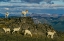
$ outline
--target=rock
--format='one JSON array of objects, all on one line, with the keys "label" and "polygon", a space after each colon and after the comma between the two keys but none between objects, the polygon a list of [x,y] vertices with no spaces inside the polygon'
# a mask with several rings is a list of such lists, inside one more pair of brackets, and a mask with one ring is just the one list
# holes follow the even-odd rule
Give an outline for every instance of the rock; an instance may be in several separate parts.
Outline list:
[{"label": "rock", "polygon": [[[21,17],[19,18],[10,18],[6,19],[4,18],[0,18],[0,27],[2,28],[6,26],[7,27],[12,29],[17,27],[21,27],[21,31],[23,29],[27,29],[31,31],[33,35],[41,36],[39,35],[44,36],[46,36],[46,32],[49,30],[54,30],[52,26],[47,24],[43,24],[39,23],[40,24],[35,24],[33,19],[30,17]],[[3,25],[4,25],[4,26],[3,27]]]}]

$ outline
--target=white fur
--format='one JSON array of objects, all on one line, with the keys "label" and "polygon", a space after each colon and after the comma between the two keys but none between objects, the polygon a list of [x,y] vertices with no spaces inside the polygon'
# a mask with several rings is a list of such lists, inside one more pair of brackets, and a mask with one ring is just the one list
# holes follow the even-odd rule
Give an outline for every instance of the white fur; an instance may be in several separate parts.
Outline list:
[{"label": "white fur", "polygon": [[28,34],[31,35],[32,38],[32,34],[29,30],[25,30],[25,31],[24,35]]},{"label": "white fur", "polygon": [[22,11],[22,14],[26,14],[27,12],[26,11]]},{"label": "white fur", "polygon": [[22,11],[22,15],[23,13],[25,18],[26,17],[26,13],[27,15],[28,11]]},{"label": "white fur", "polygon": [[5,17],[6,18],[8,18],[9,14],[10,13],[6,12]]},{"label": "white fur", "polygon": [[53,32],[50,31],[46,33],[48,34],[47,37],[50,35],[53,40],[53,37],[56,32],[55,31]]},{"label": "white fur", "polygon": [[20,29],[20,27],[16,28],[14,28],[12,33],[16,31],[19,31]]},{"label": "white fur", "polygon": [[6,32],[4,33],[9,32],[10,32],[10,28],[4,28],[2,29]]}]

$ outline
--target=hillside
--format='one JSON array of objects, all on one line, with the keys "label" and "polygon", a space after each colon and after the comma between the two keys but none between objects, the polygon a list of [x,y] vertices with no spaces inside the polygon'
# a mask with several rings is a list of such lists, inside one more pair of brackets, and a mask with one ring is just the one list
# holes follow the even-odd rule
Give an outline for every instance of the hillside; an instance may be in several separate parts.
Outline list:
[{"label": "hillside", "polygon": [[[7,27],[12,29],[16,27],[18,27],[21,26],[21,29],[28,29],[31,30],[32,32],[34,33],[34,32],[39,32],[40,30],[41,34],[43,35],[42,33],[46,33],[46,30],[52,30],[53,29],[52,26],[49,25],[47,24],[41,24],[39,23],[39,24],[35,24],[34,21],[31,17],[21,17],[21,18],[8,18],[8,19],[5,19],[5,18],[0,18],[0,28]],[[35,31],[33,32],[33,31]]]},{"label": "hillside", "polygon": [[[60,34],[57,33],[54,35],[55,38],[54,38],[54,40],[51,39],[49,39],[46,37],[46,32],[50,30],[54,30],[52,26],[48,24],[45,24],[45,23],[44,24],[39,23],[39,24],[35,24],[34,21],[31,17],[19,17],[19,18],[15,18],[14,16],[13,18],[0,18],[0,38],[2,41],[8,41],[8,40],[11,41],[12,38],[12,41],[21,41],[21,40],[26,39],[24,41],[26,41],[27,40],[28,41],[28,38],[29,40],[33,40],[33,41],[42,41],[42,38],[45,41],[45,40],[48,40],[51,41],[51,40],[53,41],[56,40],[56,38],[58,39],[58,36],[60,36],[59,38],[62,37],[62,33]],[[19,33],[16,32],[13,35],[12,33],[6,33],[4,32],[4,30],[2,29],[4,26],[5,28],[10,28],[12,32],[13,28],[21,27],[21,29],[20,30]],[[23,35],[22,29],[27,29],[30,30],[32,32],[33,36],[31,37],[29,35],[25,36]],[[9,38],[6,38],[6,37],[9,37]],[[2,40],[3,38],[4,40]],[[24,37],[22,38],[22,37]],[[17,39],[18,38],[18,40]],[[15,39],[13,40],[13,39]],[[56,31],[56,30],[55,30]],[[5,33],[5,34],[4,34]],[[60,35],[61,35],[61,36]],[[35,40],[36,39],[36,40]]]}]

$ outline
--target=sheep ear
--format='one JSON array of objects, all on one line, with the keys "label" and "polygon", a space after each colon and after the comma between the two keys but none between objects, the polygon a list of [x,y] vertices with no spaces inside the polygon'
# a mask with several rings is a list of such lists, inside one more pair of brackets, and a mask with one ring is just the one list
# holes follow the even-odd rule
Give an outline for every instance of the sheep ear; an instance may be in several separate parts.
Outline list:
[{"label": "sheep ear", "polygon": [[28,11],[27,9],[26,11]]},{"label": "sheep ear", "polygon": [[25,11],[28,12],[28,10]]}]

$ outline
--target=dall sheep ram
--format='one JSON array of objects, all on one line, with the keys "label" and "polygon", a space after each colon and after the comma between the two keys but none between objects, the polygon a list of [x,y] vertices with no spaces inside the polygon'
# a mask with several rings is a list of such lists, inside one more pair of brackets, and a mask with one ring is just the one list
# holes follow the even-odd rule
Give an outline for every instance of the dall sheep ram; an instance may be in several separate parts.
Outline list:
[{"label": "dall sheep ram", "polygon": [[32,33],[28,30],[25,30],[25,31],[24,35],[29,34],[32,38]]},{"label": "dall sheep ram", "polygon": [[47,37],[49,37],[49,34],[53,40],[53,37],[56,32],[56,31],[51,32],[53,31],[48,31],[47,33]]},{"label": "dall sheep ram", "polygon": [[10,28],[4,28],[2,29],[6,32],[4,33],[9,32],[10,32]]},{"label": "dall sheep ram", "polygon": [[18,32],[20,29],[20,27],[16,28],[14,28],[12,33],[16,31]]},{"label": "dall sheep ram", "polygon": [[5,17],[6,18],[8,18],[9,14],[10,13],[6,12]]},{"label": "dall sheep ram", "polygon": [[24,16],[25,18],[26,16],[26,15],[28,12],[28,10],[24,11],[22,11],[22,13]]}]

